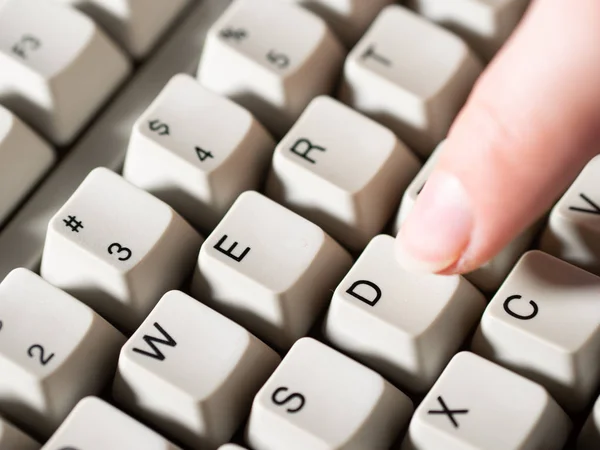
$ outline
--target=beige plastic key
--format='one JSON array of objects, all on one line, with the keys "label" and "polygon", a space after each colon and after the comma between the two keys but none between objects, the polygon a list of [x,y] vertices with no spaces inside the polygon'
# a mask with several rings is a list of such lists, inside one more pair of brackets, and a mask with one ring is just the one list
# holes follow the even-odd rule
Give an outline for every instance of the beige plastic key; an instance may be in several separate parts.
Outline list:
[{"label": "beige plastic key", "polygon": [[180,74],[173,77],[141,117],[136,121],[130,141],[123,171],[124,178],[168,203],[193,225],[205,232],[211,231],[242,191],[261,188],[275,144],[270,136],[248,111],[233,102],[206,89],[189,75]]},{"label": "beige plastic key", "polygon": [[39,450],[41,446],[39,443],[35,441],[16,427],[0,416],[0,450]]},{"label": "beige plastic key", "polygon": [[55,155],[53,149],[22,121],[8,110],[0,106],[0,225],[55,162]]},{"label": "beige plastic key", "polygon": [[226,444],[222,446],[217,450],[246,450],[246,449],[242,447],[235,444]]},{"label": "beige plastic key", "polygon": [[[531,226],[515,238],[507,245],[493,258],[474,271],[464,275],[467,279],[485,293],[493,293],[499,288],[518,260],[530,246],[537,231],[540,227],[538,223]],[[392,233],[396,235],[409,214],[418,196],[434,168],[443,146],[443,142],[438,145],[421,170],[413,180],[404,193],[392,227]]]},{"label": "beige plastic key", "polygon": [[129,61],[121,51],[94,22],[82,13],[53,1],[43,0],[5,0],[0,7],[0,102],[10,109],[56,145],[67,145],[127,76],[131,69]]},{"label": "beige plastic key", "polygon": [[42,450],[136,450],[182,450],[154,431],[133,419],[113,406],[95,397],[86,397],[78,403],[57,431],[42,448]]},{"label": "beige plastic key", "polygon": [[540,241],[540,249],[561,259],[569,262],[595,274],[600,275],[600,196],[598,192],[600,172],[600,156],[596,156],[586,166],[564,195],[552,209],[548,223]]},{"label": "beige plastic key", "polygon": [[26,269],[14,269],[0,284],[0,379],[0,413],[42,436],[47,437],[54,431],[76,403],[85,396],[98,393],[112,375],[118,356],[118,352],[125,339],[116,329],[85,305]]},{"label": "beige plastic key", "polygon": [[53,217],[49,223],[41,266],[41,275],[55,285],[71,293],[89,305],[118,327],[129,332],[134,330],[143,320],[166,291],[178,288],[192,270],[203,238],[169,206],[146,192],[130,184],[118,175],[105,168],[97,168],[92,171],[64,205]]},{"label": "beige plastic key", "polygon": [[561,450],[568,436],[571,426],[569,418],[546,391],[540,385],[469,352],[461,352],[452,359],[438,380],[415,411],[401,449],[406,450],[519,450],[529,449]]},{"label": "beige plastic key", "polygon": [[579,436],[577,443],[577,450],[596,450],[600,448],[600,397],[598,397],[590,414]]},{"label": "beige plastic key", "polygon": [[119,360],[119,366],[113,386],[113,396],[118,403],[165,434],[194,449],[215,449],[229,440],[245,419],[255,395],[280,361],[280,357],[266,345],[239,325],[180,291],[170,291],[165,295],[123,348]]},{"label": "beige plastic key", "polygon": [[64,3],[72,5],[88,15],[100,25],[131,55],[136,59],[140,59],[146,56],[155,45],[163,34],[172,24],[175,19],[189,2],[188,0],[58,0]]},{"label": "beige plastic key", "polygon": [[466,44],[460,38],[399,5],[393,5],[385,8],[346,59],[340,97],[345,103],[380,122],[396,133],[410,148],[426,158],[445,137],[450,126],[466,99],[483,66]]},{"label": "beige plastic key", "polygon": [[201,83],[218,93],[228,96],[248,109],[278,137],[285,134],[314,96],[330,93],[337,81],[345,52],[343,47],[321,18],[296,5],[278,0],[236,0],[212,27],[208,33],[198,69],[198,77]]},{"label": "beige plastic key", "polygon": [[413,392],[424,392],[431,387],[448,362],[477,323],[486,305],[485,297],[461,276],[442,276],[406,272],[397,262],[394,252],[394,237],[380,234],[372,240],[334,292],[324,326],[325,336],[333,345],[377,371],[396,384]]},{"label": "beige plastic key", "polygon": [[494,297],[485,312],[474,338],[472,347],[475,352],[495,361],[544,385],[558,402],[569,411],[578,411],[585,407],[600,386],[600,293],[600,277],[592,274],[539,251],[530,251],[523,256]]},{"label": "beige plastic key", "polygon": [[350,255],[318,226],[258,193],[252,191],[242,194],[202,246],[191,289],[195,297],[241,324],[258,337],[280,349],[287,349],[299,338],[305,335],[327,303],[333,290],[352,263]]},{"label": "beige plastic key", "polygon": [[246,440],[253,450],[347,450],[388,449],[400,431],[406,427],[413,410],[412,401],[380,375],[342,354],[311,338],[303,338],[296,342],[255,398],[246,430]]},{"label": "beige plastic key", "polygon": [[408,0],[406,4],[423,16],[451,30],[462,37],[478,54],[489,62],[516,27],[531,0]]},{"label": "beige plastic key", "polygon": [[340,38],[345,45],[349,48],[355,44],[383,7],[393,2],[393,0],[371,0],[367,1],[363,0],[286,0],[298,3],[316,14],[320,15]]},{"label": "beige plastic key", "polygon": [[419,161],[391,131],[330,97],[321,96],[312,101],[296,123],[276,148],[266,190],[267,195],[321,226],[333,237],[348,248],[361,251],[373,236],[382,231],[398,204],[403,192],[420,167]]}]

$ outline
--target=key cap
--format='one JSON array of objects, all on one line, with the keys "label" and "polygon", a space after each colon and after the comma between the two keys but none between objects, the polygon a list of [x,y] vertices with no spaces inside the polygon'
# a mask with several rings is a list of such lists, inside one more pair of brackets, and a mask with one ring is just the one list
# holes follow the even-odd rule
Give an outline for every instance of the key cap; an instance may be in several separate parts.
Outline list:
[{"label": "key cap", "polygon": [[406,5],[428,19],[446,27],[463,38],[475,51],[487,61],[491,60],[518,24],[529,3],[529,0],[502,0],[498,1],[476,0],[454,0],[450,2],[446,0],[408,0]]},{"label": "key cap", "polygon": [[137,59],[143,59],[155,45],[163,34],[173,22],[187,4],[189,0],[113,0],[109,1],[103,0],[59,0],[64,3],[72,5],[88,15],[104,28],[130,55]]},{"label": "key cap", "polygon": [[475,449],[498,450],[513,450],[530,449],[561,450],[567,438],[571,425],[569,418],[542,387],[531,381],[469,352],[461,352],[452,359],[438,380],[416,410],[401,448],[405,450],[468,450]]},{"label": "key cap", "polygon": [[0,417],[0,450],[40,450],[40,445],[35,441],[13,425],[7,421]]},{"label": "key cap", "polygon": [[219,96],[204,88],[188,75],[180,74],[172,78],[160,94],[134,125],[123,172],[123,176],[129,181],[153,194],[172,206],[196,227],[207,233],[213,229],[241,192],[261,187],[275,144],[267,132],[246,110],[227,99]]},{"label": "key cap", "polygon": [[558,259],[538,251],[530,251],[523,256],[492,300],[485,312],[473,340],[473,350],[477,353],[524,375],[545,386],[557,401],[569,411],[578,411],[588,403],[600,385],[600,278]]},{"label": "key cap", "polygon": [[600,396],[596,401],[592,410],[584,426],[577,442],[577,450],[594,450],[600,448]]},{"label": "key cap", "polygon": [[305,335],[327,303],[332,291],[353,263],[350,255],[318,226],[258,193],[250,191],[241,195],[201,248],[191,290],[195,297],[239,323],[261,339],[281,349],[287,349],[299,338]]},{"label": "key cap", "polygon": [[552,209],[549,220],[540,240],[540,249],[561,259],[569,262],[595,274],[600,275],[600,197],[598,193],[598,179],[600,175],[600,155],[590,161],[567,191]]},{"label": "key cap", "polygon": [[[465,274],[465,278],[485,293],[495,293],[512,269],[518,260],[530,246],[540,227],[538,222],[524,231],[500,251],[498,255],[487,262],[475,271]],[[397,235],[402,224],[406,219],[418,196],[435,166],[442,148],[443,141],[431,155],[423,167],[405,191],[392,228],[392,234]]]},{"label": "key cap", "polygon": [[121,351],[119,366],[113,386],[113,397],[128,410],[165,433],[192,448],[215,448],[228,441],[246,418],[254,396],[280,362],[280,357],[266,345],[237,324],[178,290],[166,293]]},{"label": "key cap", "polygon": [[222,446],[217,450],[247,450],[235,444],[226,444]]},{"label": "key cap", "polygon": [[277,147],[266,190],[269,196],[323,227],[332,236],[349,249],[362,250],[372,237],[382,231],[400,200],[400,196],[420,167],[419,161],[391,131],[333,99],[322,96],[313,100],[300,118]]},{"label": "key cap", "polygon": [[409,398],[375,372],[311,338],[301,338],[289,351],[282,362],[256,396],[252,408],[246,431],[247,442],[254,450],[269,450],[284,449],[289,450],[380,449],[389,448],[396,436],[408,423],[413,407]]},{"label": "key cap", "polygon": [[25,124],[8,110],[0,106],[0,225],[55,162],[54,150],[38,136]]},{"label": "key cap", "polygon": [[130,63],[113,42],[84,14],[52,1],[42,0],[5,0],[0,9],[0,102],[40,132],[53,143],[60,146],[68,144],[130,72]]},{"label": "key cap", "polygon": [[330,92],[334,87],[346,52],[323,20],[300,7],[277,0],[237,0],[210,29],[198,69],[198,78],[203,85],[216,92],[228,96],[249,110],[278,137],[283,136],[308,104],[313,97]]},{"label": "key cap", "polygon": [[155,450],[181,450],[180,448],[169,442],[157,433],[133,419],[121,411],[96,397],[86,397],[78,403],[50,440],[43,446],[41,450],[130,450],[134,449]]},{"label": "key cap", "polygon": [[49,223],[41,266],[41,275],[53,284],[72,294],[89,305],[118,327],[129,332],[138,326],[166,291],[177,288],[193,269],[194,261],[202,241],[202,237],[169,206],[147,193],[133,186],[108,169],[99,168],[92,171],[62,208],[56,213]]},{"label": "key cap", "polygon": [[15,269],[0,283],[0,387],[0,412],[12,421],[45,437],[51,434],[74,406],[84,396],[99,392],[112,374],[117,361],[119,349],[126,339],[107,322],[85,305],[26,269]]},{"label": "key cap", "polygon": [[394,5],[385,8],[380,14],[346,59],[340,97],[344,102],[388,127],[413,150],[426,159],[440,141],[444,139],[451,124],[467,97],[482,68],[481,64],[469,48],[460,38],[400,6]]},{"label": "key cap", "polygon": [[326,338],[338,348],[380,373],[395,384],[414,392],[423,392],[430,388],[448,362],[475,326],[486,305],[485,297],[461,276],[444,276],[410,273],[403,270],[397,262],[394,253],[394,238],[387,235],[379,235],[370,242],[357,261],[336,289],[326,318],[324,329]]},{"label": "key cap", "polygon": [[367,28],[384,6],[390,4],[394,0],[372,0],[368,1],[360,0],[287,0],[295,2],[305,7],[316,14],[320,15],[348,48],[352,47],[364,33]]}]

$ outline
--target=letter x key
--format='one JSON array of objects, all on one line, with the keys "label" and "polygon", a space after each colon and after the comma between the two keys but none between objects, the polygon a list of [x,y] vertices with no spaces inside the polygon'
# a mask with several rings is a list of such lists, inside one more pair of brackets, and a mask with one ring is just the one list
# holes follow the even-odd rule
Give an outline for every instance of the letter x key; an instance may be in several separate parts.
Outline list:
[{"label": "letter x key", "polygon": [[441,396],[436,397],[442,408],[441,410],[429,410],[427,414],[446,414],[456,429],[460,427],[457,421],[454,417],[455,414],[466,414],[470,411],[467,409],[459,409],[453,410],[449,409]]}]

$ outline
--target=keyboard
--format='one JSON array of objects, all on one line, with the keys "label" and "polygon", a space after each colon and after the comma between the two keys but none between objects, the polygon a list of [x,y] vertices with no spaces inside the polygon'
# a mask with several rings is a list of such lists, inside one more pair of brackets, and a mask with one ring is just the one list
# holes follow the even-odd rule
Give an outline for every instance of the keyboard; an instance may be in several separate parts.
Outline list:
[{"label": "keyboard", "polygon": [[388,450],[600,450],[600,200],[596,194],[600,157],[593,159],[543,219],[519,236],[483,267],[462,277],[407,273],[395,260],[393,240],[433,169],[449,128],[483,69],[517,26],[529,0],[233,0],[0,0],[0,450]]}]

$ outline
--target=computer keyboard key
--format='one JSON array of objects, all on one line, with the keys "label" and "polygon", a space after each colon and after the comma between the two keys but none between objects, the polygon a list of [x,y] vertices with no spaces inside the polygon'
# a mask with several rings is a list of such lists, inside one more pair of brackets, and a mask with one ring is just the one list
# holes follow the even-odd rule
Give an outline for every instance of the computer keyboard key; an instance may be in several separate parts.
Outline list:
[{"label": "computer keyboard key", "polygon": [[579,436],[577,443],[577,450],[596,450],[600,448],[600,397],[598,397],[590,414]]},{"label": "computer keyboard key", "polygon": [[258,193],[251,191],[241,195],[201,248],[191,290],[196,298],[238,322],[259,338],[280,349],[287,349],[299,338],[305,335],[327,303],[333,290],[352,264],[352,257],[320,228],[302,217]]},{"label": "computer keyboard key", "polygon": [[162,299],[122,349],[117,373],[113,386],[113,396],[120,405],[167,435],[194,449],[214,449],[229,441],[246,418],[255,395],[280,362],[280,357],[271,349],[239,325],[180,291],[169,291]]},{"label": "computer keyboard key", "polygon": [[286,0],[295,2],[299,4],[322,17],[328,24],[336,34],[348,48],[352,47],[362,35],[383,7],[393,2],[393,0],[372,0],[368,1],[360,0]]},{"label": "computer keyboard key", "polygon": [[592,274],[539,251],[530,251],[523,256],[494,297],[485,312],[474,338],[472,347],[474,351],[544,385],[553,396],[566,410],[575,412],[585,407],[600,386],[600,277]]},{"label": "computer keyboard key", "polygon": [[516,27],[531,0],[502,0],[498,1],[478,0],[408,0],[406,4],[423,16],[451,30],[463,38],[478,54],[489,62]]},{"label": "computer keyboard key", "polygon": [[372,240],[334,292],[324,326],[325,337],[336,347],[380,373],[399,386],[413,392],[424,392],[431,387],[448,362],[476,325],[486,305],[485,297],[461,276],[443,276],[427,274],[410,273],[402,269],[396,260],[394,252],[394,238],[387,235],[379,235]]},{"label": "computer keyboard key", "polygon": [[0,450],[40,450],[41,445],[28,436],[16,427],[1,417],[0,418]]},{"label": "computer keyboard key", "polygon": [[546,228],[543,233],[540,242],[540,249],[561,259],[569,262],[595,274],[600,275],[600,197],[598,193],[598,180],[600,176],[600,156],[597,156],[590,161],[552,210]]},{"label": "computer keyboard key", "polygon": [[296,342],[255,398],[246,430],[246,439],[250,447],[256,450],[340,450],[389,449],[397,435],[406,427],[414,410],[411,400],[377,373],[319,342],[311,338],[303,338]]},{"label": "computer keyboard key", "polygon": [[119,350],[125,339],[116,329],[85,305],[26,269],[15,269],[0,283],[0,389],[0,413],[15,423],[46,437],[52,433],[78,401],[85,396],[99,392],[108,380],[116,366]]},{"label": "computer keyboard key", "polygon": [[[524,231],[503,248],[496,256],[475,270],[464,275],[468,280],[485,293],[493,293],[499,288],[518,260],[530,246],[540,225],[535,224]],[[434,168],[443,146],[443,141],[431,155],[421,170],[404,192],[397,214],[392,227],[392,233],[396,235],[409,214],[417,198]]]},{"label": "computer keyboard key", "polygon": [[41,450],[109,450],[182,450],[155,432],[99,398],[93,397],[86,397],[78,403],[63,423],[47,443],[43,446]]},{"label": "computer keyboard key", "polygon": [[58,0],[76,7],[88,15],[107,31],[113,39],[131,55],[137,59],[143,58],[155,45],[160,38],[187,4],[189,0],[93,0]]},{"label": "computer keyboard key", "polygon": [[60,146],[68,144],[130,72],[130,61],[93,21],[80,12],[56,2],[45,0],[7,0],[0,5],[0,103],[10,109],[53,143]]},{"label": "computer keyboard key", "polygon": [[350,106],[382,123],[396,133],[410,148],[426,158],[446,135],[450,126],[466,99],[483,66],[466,44],[460,38],[399,5],[391,5],[383,10],[366,33],[352,50],[345,62],[343,82],[340,91],[340,98]]},{"label": "computer keyboard key", "polygon": [[571,428],[570,420],[544,388],[525,378],[469,352],[461,352],[452,359],[438,380],[416,410],[401,448],[403,450],[472,450],[476,449],[495,450],[514,450],[533,449],[556,450],[562,449]]},{"label": "computer keyboard key", "polygon": [[53,149],[22,121],[8,110],[0,106],[0,225],[55,162],[55,155]]},{"label": "computer keyboard key", "polygon": [[246,449],[242,447],[235,444],[226,444],[222,446],[217,450],[246,450]]},{"label": "computer keyboard key", "polygon": [[90,173],[71,197],[49,222],[40,272],[44,278],[86,303],[122,330],[129,332],[134,330],[143,320],[165,292],[179,287],[194,267],[194,260],[202,242],[201,236],[170,207],[146,192],[130,184],[118,175],[105,168],[97,168]]},{"label": "computer keyboard key", "polygon": [[269,196],[319,225],[333,237],[348,248],[355,250],[362,250],[372,237],[383,230],[398,204],[402,194],[420,167],[419,161],[391,131],[330,97],[321,96],[312,101],[296,123],[279,144],[275,152],[266,191]]},{"label": "computer keyboard key", "polygon": [[261,187],[275,144],[266,130],[243,108],[228,99],[209,91],[188,75],[180,74],[172,78],[159,95],[135,124],[129,145],[123,171],[124,178],[168,203],[193,225],[205,232],[211,231],[241,192]]},{"label": "computer keyboard key", "polygon": [[198,79],[208,88],[231,98],[254,113],[259,121],[279,137],[284,135],[314,96],[330,93],[337,81],[345,53],[344,48],[322,19],[298,6],[279,0],[236,0],[211,28],[208,34],[198,70]]}]

